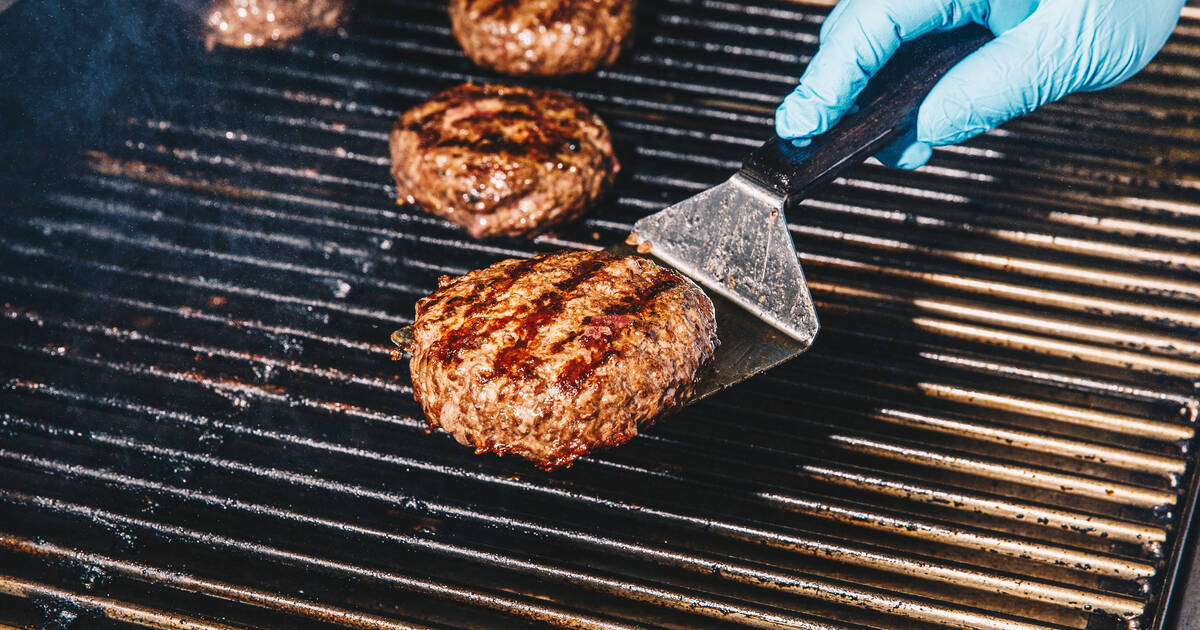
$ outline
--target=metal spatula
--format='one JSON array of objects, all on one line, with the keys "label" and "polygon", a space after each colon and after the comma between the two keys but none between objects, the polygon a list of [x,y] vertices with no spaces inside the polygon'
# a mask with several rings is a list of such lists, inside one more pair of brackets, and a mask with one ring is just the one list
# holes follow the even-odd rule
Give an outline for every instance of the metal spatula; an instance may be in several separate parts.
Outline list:
[{"label": "metal spatula", "polygon": [[[857,112],[844,117],[835,127],[802,149],[775,137],[753,152],[729,180],[635,223],[633,234],[651,254],[701,284],[716,305],[719,345],[712,370],[698,385],[693,400],[698,400],[799,355],[811,345],[819,328],[815,311],[787,226],[785,206],[801,199],[851,165],[858,163],[912,128],[918,106],[943,73],[992,37],[984,27],[973,26],[926,36],[902,47],[862,93]],[[616,246],[609,251],[627,253],[627,247]]]},{"label": "metal spatula", "polygon": [[[748,157],[741,169],[727,181],[635,223],[631,241],[637,243],[637,252],[649,253],[700,284],[715,304],[719,343],[712,370],[697,385],[692,403],[799,355],[812,344],[818,329],[817,316],[787,226],[784,208],[904,134],[915,123],[916,108],[940,77],[951,67],[992,37],[986,28],[974,25],[925,36],[903,46],[861,93],[859,109],[802,149],[774,136]],[[402,348],[408,348],[408,328],[395,331],[391,339]],[[607,249],[617,255],[635,254],[634,245],[621,243]]]}]

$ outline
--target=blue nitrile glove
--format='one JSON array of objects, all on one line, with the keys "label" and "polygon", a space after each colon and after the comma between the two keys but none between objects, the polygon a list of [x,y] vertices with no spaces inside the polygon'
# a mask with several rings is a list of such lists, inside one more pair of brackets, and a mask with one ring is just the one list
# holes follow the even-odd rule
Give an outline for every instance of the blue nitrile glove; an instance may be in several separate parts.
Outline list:
[{"label": "blue nitrile glove", "polygon": [[986,25],[997,37],[956,65],[938,82],[919,108],[916,128],[875,156],[886,164],[912,169],[923,165],[931,156],[931,146],[957,143],[1071,93],[1104,89],[1126,80],[1144,67],[1165,43],[1179,17],[1184,0],[843,0],[832,10],[821,29],[819,50],[810,62],[797,87],[777,109],[776,127],[778,135],[804,145],[804,139],[823,133],[841,119],[870,78],[893,54],[901,43],[929,32],[951,29],[972,22]]}]

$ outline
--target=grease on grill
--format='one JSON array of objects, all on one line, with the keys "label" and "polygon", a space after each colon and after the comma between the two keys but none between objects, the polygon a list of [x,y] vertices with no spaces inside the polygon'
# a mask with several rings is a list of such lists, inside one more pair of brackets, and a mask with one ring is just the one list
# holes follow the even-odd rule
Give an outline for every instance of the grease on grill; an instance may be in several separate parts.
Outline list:
[{"label": "grease on grill", "polygon": [[596,446],[621,444],[636,435],[638,425],[686,401],[698,376],[711,360],[716,343],[713,305],[700,289],[681,275],[641,257],[617,257],[605,252],[564,252],[523,260],[508,260],[455,279],[443,277],[437,292],[419,301],[412,331],[412,372],[415,397],[421,402],[431,425],[443,428],[462,443],[474,445],[479,452],[516,453],[547,469],[567,465]]}]

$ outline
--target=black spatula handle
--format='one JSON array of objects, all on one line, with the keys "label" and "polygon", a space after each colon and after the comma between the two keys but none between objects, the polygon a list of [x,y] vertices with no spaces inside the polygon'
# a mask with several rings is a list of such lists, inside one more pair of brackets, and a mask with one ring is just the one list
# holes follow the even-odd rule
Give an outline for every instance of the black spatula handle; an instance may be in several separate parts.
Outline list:
[{"label": "black spatula handle", "polygon": [[905,133],[914,124],[918,107],[935,84],[950,68],[992,38],[990,30],[974,24],[945,32],[926,35],[902,45],[889,61],[871,80],[858,99],[859,111],[847,115],[827,132],[814,138],[809,146],[798,148],[776,135],[752,153],[742,166],[741,173],[793,200],[808,196],[817,187],[829,181],[846,168],[863,160]]}]

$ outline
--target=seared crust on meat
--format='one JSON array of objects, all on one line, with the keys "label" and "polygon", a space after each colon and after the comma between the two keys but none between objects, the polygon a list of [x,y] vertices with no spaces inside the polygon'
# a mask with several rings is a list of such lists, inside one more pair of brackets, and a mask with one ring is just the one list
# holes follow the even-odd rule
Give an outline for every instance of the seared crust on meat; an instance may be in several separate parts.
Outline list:
[{"label": "seared crust on meat", "polygon": [[414,392],[432,427],[440,427],[478,452],[515,453],[548,470],[566,465],[598,446],[622,444],[636,435],[638,425],[687,400],[702,370],[710,363],[717,343],[713,304],[701,289],[685,277],[639,256],[617,257],[605,252],[562,252],[529,259],[509,259],[457,278],[441,277],[439,290],[417,302],[410,363]]},{"label": "seared crust on meat", "polygon": [[399,203],[417,203],[430,212],[463,226],[474,237],[530,235],[581,216],[611,185],[618,167],[605,123],[573,99],[561,93],[516,86],[467,84],[441,92],[403,115],[394,126],[389,139]]},{"label": "seared crust on meat", "polygon": [[449,10],[454,33],[469,58],[476,64],[510,75],[560,75],[590,72],[598,67],[611,65],[631,38],[635,0],[450,0]]},{"label": "seared crust on meat", "polygon": [[241,48],[268,47],[279,47],[310,29],[327,32],[337,28],[348,11],[349,0],[213,0],[205,14],[206,46],[211,50],[215,44]]}]

